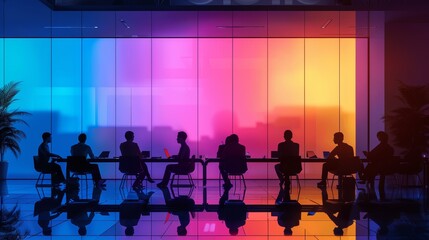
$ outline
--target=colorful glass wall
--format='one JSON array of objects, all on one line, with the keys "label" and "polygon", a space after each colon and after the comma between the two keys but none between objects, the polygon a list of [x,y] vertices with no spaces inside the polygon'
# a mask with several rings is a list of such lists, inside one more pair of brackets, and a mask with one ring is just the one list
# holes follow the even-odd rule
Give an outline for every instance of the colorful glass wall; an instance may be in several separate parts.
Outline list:
[{"label": "colorful glass wall", "polygon": [[[172,153],[177,152],[176,133],[182,130],[187,132],[191,153],[202,157],[215,157],[218,145],[222,143],[227,135],[236,133],[251,156],[259,158],[269,157],[271,152],[283,138],[284,129],[291,129],[294,134],[293,140],[299,143],[302,157],[310,149],[320,156],[324,150],[331,150],[334,146],[332,138],[334,132],[341,131],[345,133],[345,141],[354,146],[356,137],[356,60],[356,42],[367,40],[351,38],[86,38],[8,38],[1,40],[4,45],[4,70],[5,81],[22,81],[17,107],[32,114],[26,119],[30,126],[22,126],[28,137],[22,141],[22,153],[18,161],[11,161],[10,177],[37,176],[32,167],[32,156],[37,154],[37,148],[41,141],[41,135],[45,130],[53,133],[52,151],[66,157],[72,144],[77,143],[77,135],[81,132],[88,133],[88,142],[96,154],[104,150],[110,150],[112,156],[120,156],[119,145],[124,139],[125,130],[134,130],[137,142],[142,150],[150,150],[152,156],[164,156],[163,149],[167,148]],[[249,165],[248,178],[275,178],[272,164]],[[306,167],[302,174],[310,178],[318,178],[321,166],[314,164]],[[100,164],[103,174],[109,177],[118,177],[117,166]],[[160,177],[164,169],[162,164],[152,165],[154,177]],[[210,177],[217,177],[217,164],[209,167]],[[22,164],[27,164],[29,168],[21,168]],[[202,176],[199,169],[196,174]]]}]

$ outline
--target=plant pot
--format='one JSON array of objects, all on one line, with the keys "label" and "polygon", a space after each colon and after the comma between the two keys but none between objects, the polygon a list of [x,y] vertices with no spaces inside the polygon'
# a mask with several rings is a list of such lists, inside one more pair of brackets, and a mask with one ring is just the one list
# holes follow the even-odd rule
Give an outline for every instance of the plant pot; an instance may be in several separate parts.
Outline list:
[{"label": "plant pot", "polygon": [[1,162],[0,163],[0,180],[6,180],[7,178],[8,162],[3,161]]}]

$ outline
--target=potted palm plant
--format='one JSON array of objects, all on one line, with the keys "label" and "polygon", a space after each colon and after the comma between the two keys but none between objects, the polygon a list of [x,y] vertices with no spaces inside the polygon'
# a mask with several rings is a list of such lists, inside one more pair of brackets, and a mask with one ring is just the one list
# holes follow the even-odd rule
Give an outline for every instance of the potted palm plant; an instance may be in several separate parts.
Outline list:
[{"label": "potted palm plant", "polygon": [[0,239],[11,240],[19,239],[23,239],[30,234],[28,230],[21,232],[20,227],[21,223],[20,218],[20,211],[17,207],[17,205],[16,205],[10,210],[8,210],[2,206],[0,210]]},{"label": "potted palm plant", "polygon": [[401,82],[399,88],[399,98],[403,104],[403,106],[393,110],[388,114],[384,118],[388,128],[393,137],[393,141],[394,145],[402,150],[401,155],[406,158],[408,157],[413,158],[420,158],[425,154],[426,154],[429,148],[429,85],[409,85]]},{"label": "potted palm plant", "polygon": [[9,150],[17,157],[21,152],[19,141],[25,137],[25,133],[21,130],[16,128],[15,126],[18,122],[27,125],[26,121],[22,119],[22,117],[29,114],[28,112],[20,111],[17,109],[10,109],[12,104],[17,100],[16,96],[19,92],[18,86],[21,82],[9,82],[3,86],[0,90],[0,179],[6,179],[7,173],[8,164],[4,158],[6,151]]}]

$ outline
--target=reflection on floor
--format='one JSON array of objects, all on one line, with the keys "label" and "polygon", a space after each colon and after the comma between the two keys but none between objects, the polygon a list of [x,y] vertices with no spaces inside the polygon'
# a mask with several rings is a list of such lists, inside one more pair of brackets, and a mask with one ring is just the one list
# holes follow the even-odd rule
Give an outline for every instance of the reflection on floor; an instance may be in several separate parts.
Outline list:
[{"label": "reflection on floor", "polygon": [[[384,194],[368,191],[364,185],[358,185],[360,189],[343,187],[339,189],[335,186],[322,189],[316,188],[316,181],[301,180],[301,190],[297,187],[294,180],[290,191],[279,188],[278,182],[273,180],[246,180],[247,189],[237,180],[232,188],[226,191],[220,187],[217,180],[208,180],[206,189],[202,187],[202,181],[195,181],[196,187],[180,187],[160,189],[154,184],[147,184],[143,190],[137,193],[129,188],[130,184],[120,189],[120,181],[108,180],[105,189],[95,188],[89,183],[87,189],[84,180],[71,182],[65,190],[47,187],[35,187],[35,180],[9,180],[1,183],[2,196],[1,198],[3,211],[0,236],[6,234],[6,225],[11,226],[9,234],[16,235],[15,226],[22,235],[28,234],[29,239],[76,239],[83,235],[87,239],[177,239],[179,235],[186,235],[185,239],[212,239],[216,237],[227,237],[233,235],[235,239],[284,239],[286,234],[292,239],[429,239],[429,205],[427,197],[427,190],[420,188],[409,188],[403,187],[387,188]],[[6,215],[15,209],[20,212],[19,222],[14,222],[14,215]]]}]

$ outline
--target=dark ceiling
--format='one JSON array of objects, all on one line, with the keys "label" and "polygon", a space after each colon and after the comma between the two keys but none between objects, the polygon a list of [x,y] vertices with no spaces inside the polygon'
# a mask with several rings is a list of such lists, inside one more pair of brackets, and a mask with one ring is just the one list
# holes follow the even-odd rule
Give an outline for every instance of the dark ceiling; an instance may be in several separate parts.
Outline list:
[{"label": "dark ceiling", "polygon": [[109,10],[173,10],[263,10],[311,10],[315,11],[326,10],[353,10],[357,11],[374,10],[402,10],[405,8],[418,8],[422,5],[428,5],[429,0],[40,0],[53,9],[58,10],[100,10],[104,11]]}]

